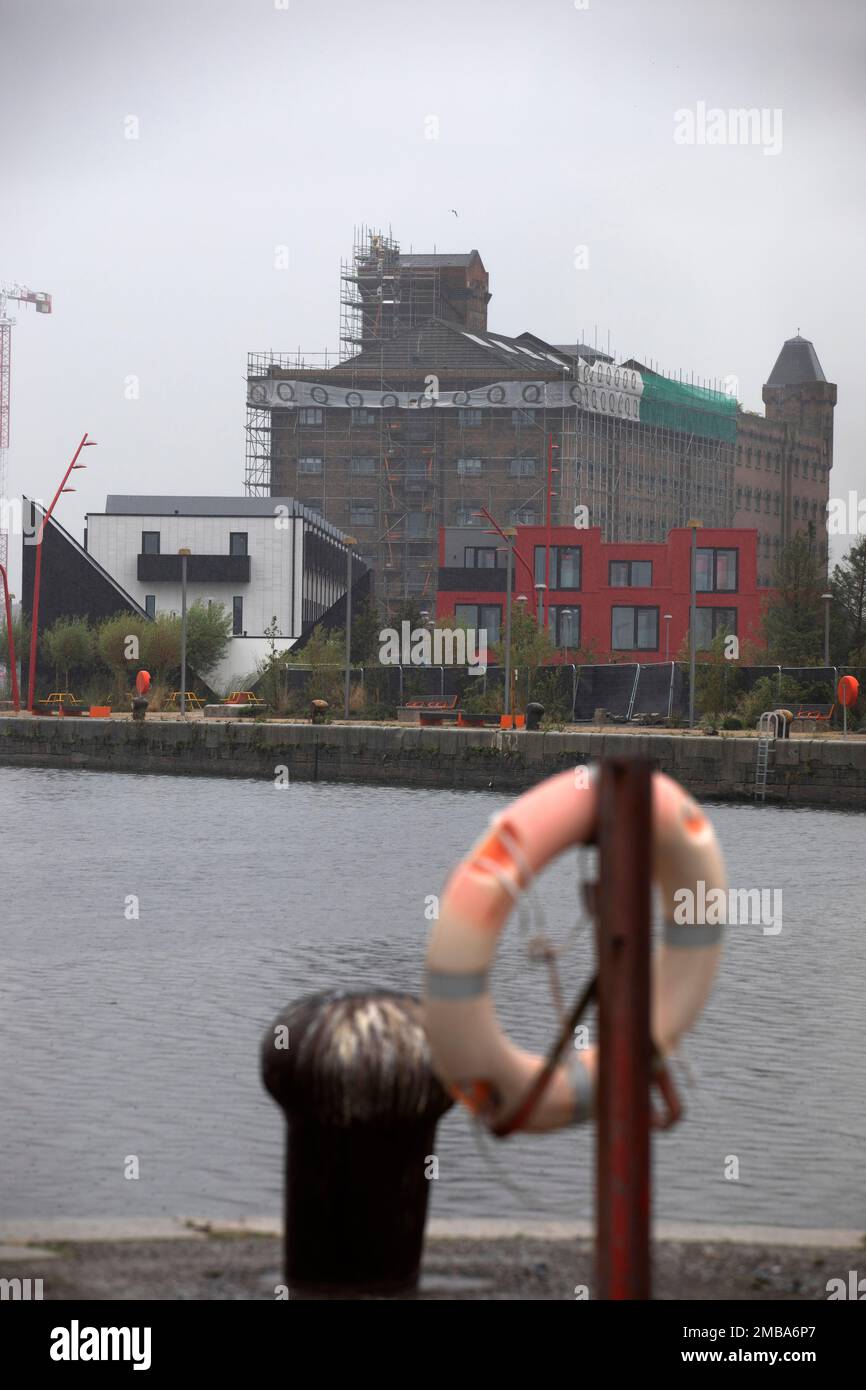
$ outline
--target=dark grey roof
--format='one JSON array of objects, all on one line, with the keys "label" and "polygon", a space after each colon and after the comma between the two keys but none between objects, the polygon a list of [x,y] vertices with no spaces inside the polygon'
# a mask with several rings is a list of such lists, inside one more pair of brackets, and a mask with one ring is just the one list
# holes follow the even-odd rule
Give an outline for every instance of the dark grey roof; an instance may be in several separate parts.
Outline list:
[{"label": "dark grey roof", "polygon": [[827,381],[812,343],[798,334],[785,342],[766,384],[770,386],[788,386]]},{"label": "dark grey roof", "polygon": [[416,267],[468,267],[476,257],[480,258],[478,251],[474,249],[465,253],[401,253],[399,257],[399,265],[409,268]]}]

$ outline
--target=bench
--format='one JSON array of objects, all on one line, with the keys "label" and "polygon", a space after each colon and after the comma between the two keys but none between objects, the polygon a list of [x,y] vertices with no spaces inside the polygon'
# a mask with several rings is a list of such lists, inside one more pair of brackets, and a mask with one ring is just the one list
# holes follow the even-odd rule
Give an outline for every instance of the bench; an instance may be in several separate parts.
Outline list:
[{"label": "bench", "polygon": [[440,725],[444,723],[455,723],[459,721],[458,707],[458,696],[448,698],[413,698],[398,708],[398,721],[402,723],[412,723],[424,726]]},{"label": "bench", "polygon": [[823,723],[829,723],[835,710],[835,703],[817,703],[813,702],[799,705],[793,712],[792,729],[794,729],[801,720],[801,728],[808,729],[809,725],[815,725]]}]

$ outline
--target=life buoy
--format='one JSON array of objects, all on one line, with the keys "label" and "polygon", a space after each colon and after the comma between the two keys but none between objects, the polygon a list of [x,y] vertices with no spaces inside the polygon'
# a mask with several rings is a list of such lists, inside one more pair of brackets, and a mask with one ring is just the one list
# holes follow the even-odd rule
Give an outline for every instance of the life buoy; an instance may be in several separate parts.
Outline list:
[{"label": "life buoy", "polygon": [[[500,1029],[487,981],[499,936],[519,895],[546,864],[569,847],[595,840],[599,792],[595,775],[580,780],[568,770],[541,783],[493,818],[490,828],[454,872],[445,889],[429,943],[424,993],[425,1024],[435,1071],[454,1096],[483,1117],[492,1129],[516,1110],[543,1066],[543,1059],[516,1047]],[[693,903],[706,902],[710,889],[727,889],[724,863],[713,828],[702,810],[676,781],[657,772],[652,779],[653,871],[664,909],[664,935],[653,964],[651,1016],[652,1037],[662,1058],[670,1054],[696,1019],[708,998],[721,950],[721,925],[679,922],[683,888],[691,890]],[[584,1121],[592,1114],[598,1049],[588,1046],[558,1066],[524,1128],[541,1132]]]}]

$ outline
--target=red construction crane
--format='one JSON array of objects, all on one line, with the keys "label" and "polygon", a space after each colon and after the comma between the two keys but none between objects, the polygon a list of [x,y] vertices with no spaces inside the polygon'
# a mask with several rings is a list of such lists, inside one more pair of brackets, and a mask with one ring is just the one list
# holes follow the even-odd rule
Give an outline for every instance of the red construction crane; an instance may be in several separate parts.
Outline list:
[{"label": "red construction crane", "polygon": [[7,451],[9,446],[11,339],[11,330],[17,320],[7,316],[7,300],[27,305],[34,304],[38,313],[52,313],[52,302],[50,294],[32,291],[18,284],[5,284],[0,281],[0,565],[6,566],[8,547],[7,524],[8,510],[6,494],[7,464]]}]

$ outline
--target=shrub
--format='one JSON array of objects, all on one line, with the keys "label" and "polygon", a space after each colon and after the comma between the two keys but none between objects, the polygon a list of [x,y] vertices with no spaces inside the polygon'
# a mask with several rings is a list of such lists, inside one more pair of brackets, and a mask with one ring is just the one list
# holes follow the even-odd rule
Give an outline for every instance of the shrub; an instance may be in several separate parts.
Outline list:
[{"label": "shrub", "polygon": [[728,714],[722,719],[722,728],[726,730],[740,730],[744,727],[742,719],[735,715]]}]

